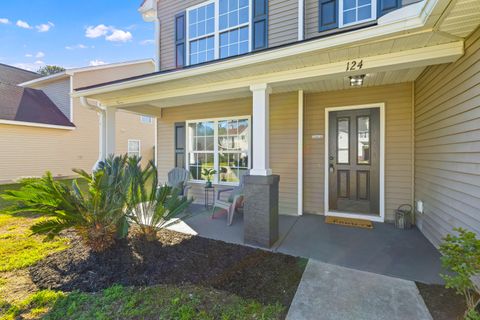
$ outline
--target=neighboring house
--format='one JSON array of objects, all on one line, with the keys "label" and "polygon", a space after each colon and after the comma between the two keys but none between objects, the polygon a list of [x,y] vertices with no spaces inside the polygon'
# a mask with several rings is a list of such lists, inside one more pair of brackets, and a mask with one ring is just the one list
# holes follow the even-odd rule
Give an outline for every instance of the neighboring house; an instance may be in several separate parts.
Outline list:
[{"label": "neighboring house", "polygon": [[[464,227],[480,234],[480,20],[480,0],[428,0],[418,1],[382,0],[212,0],[166,1],[145,0],[139,10],[146,20],[155,22],[157,45],[157,73],[79,88],[72,96],[98,100],[107,110],[106,117],[113,126],[115,109],[146,113],[157,117],[157,158],[160,177],[164,180],[173,166],[184,167],[192,172],[192,190],[197,199],[203,199],[203,177],[198,173],[201,168],[212,167],[219,172],[213,180],[218,189],[238,183],[240,174],[250,167],[251,174],[266,184],[275,183],[272,174],[280,176],[279,209],[281,214],[300,215],[306,213],[368,219],[381,222],[394,220],[394,211],[401,204],[416,204],[418,228],[436,245],[455,227]],[[116,137],[105,132],[105,141],[113,143]]]},{"label": "neighboring house", "polygon": [[[31,176],[40,176],[49,169],[55,177],[70,177],[74,175],[71,168],[91,169],[98,160],[99,140],[99,117],[97,113],[82,106],[78,98],[71,98],[70,93],[76,88],[132,76],[154,72],[154,64],[152,60],[142,60],[101,66],[70,69],[54,75],[43,77],[35,73],[0,64],[0,147],[2,151],[0,159],[0,183],[8,183],[22,177]],[[117,139],[116,152],[122,154],[141,155],[145,163],[150,160],[154,160],[155,130],[155,118],[120,111],[117,115],[117,128],[115,132]]]}]

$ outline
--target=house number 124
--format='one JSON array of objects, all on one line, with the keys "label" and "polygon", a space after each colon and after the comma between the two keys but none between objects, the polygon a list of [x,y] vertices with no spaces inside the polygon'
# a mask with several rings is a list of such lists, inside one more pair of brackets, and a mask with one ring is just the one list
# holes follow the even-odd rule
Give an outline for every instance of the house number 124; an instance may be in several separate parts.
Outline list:
[{"label": "house number 124", "polygon": [[358,61],[356,60],[351,60],[353,61],[348,61],[347,64],[346,71],[350,71],[361,70],[363,66],[363,60]]}]

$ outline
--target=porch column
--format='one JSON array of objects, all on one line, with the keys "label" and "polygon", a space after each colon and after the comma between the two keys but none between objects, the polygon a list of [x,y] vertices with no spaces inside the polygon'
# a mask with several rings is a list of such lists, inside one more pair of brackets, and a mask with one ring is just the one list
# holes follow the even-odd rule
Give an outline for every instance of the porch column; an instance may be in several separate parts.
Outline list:
[{"label": "porch column", "polygon": [[253,157],[251,175],[267,176],[273,174],[269,166],[269,96],[272,89],[266,84],[259,84],[257,85],[252,85],[250,88],[253,94],[253,112],[252,116],[253,120],[252,137],[252,149]]},{"label": "porch column", "polygon": [[269,248],[278,240],[279,228],[278,206],[279,196],[279,183],[280,177],[277,175],[273,175],[269,165],[269,99],[270,89],[267,84],[260,84],[249,87],[253,93],[252,138],[252,146],[253,165],[249,175],[245,177],[244,232],[244,242],[248,244]]},{"label": "porch column", "polygon": [[105,156],[108,157],[109,155],[113,155],[115,154],[116,144],[115,137],[116,139],[116,110],[115,108],[107,107],[105,111],[105,126],[106,124],[105,131],[105,149],[106,151]]}]

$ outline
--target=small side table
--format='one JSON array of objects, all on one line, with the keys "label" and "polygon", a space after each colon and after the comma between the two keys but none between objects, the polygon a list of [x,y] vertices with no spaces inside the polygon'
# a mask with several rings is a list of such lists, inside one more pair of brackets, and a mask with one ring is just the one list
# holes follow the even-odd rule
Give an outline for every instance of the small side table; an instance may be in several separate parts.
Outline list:
[{"label": "small side table", "polygon": [[212,185],[212,187],[204,187],[205,202],[205,207],[207,210],[213,207],[215,199],[215,189]]}]

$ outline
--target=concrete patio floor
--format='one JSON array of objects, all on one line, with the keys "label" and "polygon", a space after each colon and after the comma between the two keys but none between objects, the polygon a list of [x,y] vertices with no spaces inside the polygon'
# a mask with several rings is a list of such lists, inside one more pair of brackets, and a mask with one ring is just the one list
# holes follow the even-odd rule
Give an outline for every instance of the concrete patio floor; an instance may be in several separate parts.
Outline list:
[{"label": "concrete patio floor", "polygon": [[[431,284],[442,284],[443,282],[439,275],[441,271],[440,254],[436,248],[415,228],[408,230],[398,230],[392,224],[382,223],[374,223],[374,230],[326,224],[323,216],[315,215],[291,216],[280,215],[280,238],[270,250],[296,256],[315,259],[319,261],[363,271]],[[202,205],[194,204],[190,207],[191,214],[178,223],[171,226],[172,230],[236,244],[243,244],[243,219],[242,214],[235,214],[233,224],[228,227],[226,223],[226,215],[220,213],[216,219],[210,219],[211,212],[206,211]]]}]

